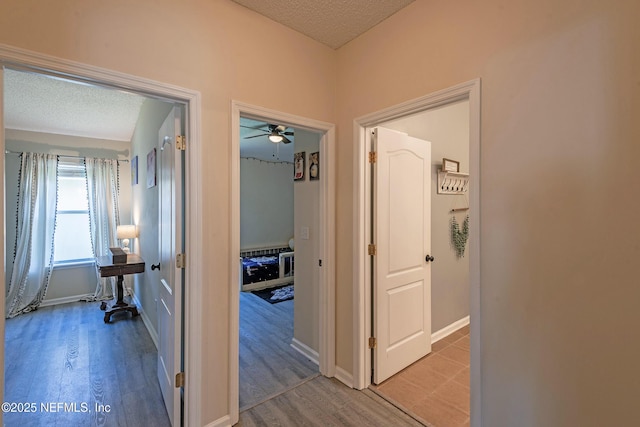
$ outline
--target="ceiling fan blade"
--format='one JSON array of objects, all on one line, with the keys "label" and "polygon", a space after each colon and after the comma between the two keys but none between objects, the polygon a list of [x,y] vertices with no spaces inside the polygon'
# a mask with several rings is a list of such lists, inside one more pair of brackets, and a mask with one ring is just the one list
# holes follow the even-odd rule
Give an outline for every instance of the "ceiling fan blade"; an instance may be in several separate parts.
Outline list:
[{"label": "ceiling fan blade", "polygon": [[257,135],[244,137],[244,139],[248,139],[260,137],[265,136],[269,136],[269,134],[261,134]]},{"label": "ceiling fan blade", "polygon": [[281,132],[282,135],[293,136],[294,134],[294,132],[293,131],[289,131],[287,132]]},{"label": "ceiling fan blade", "polygon": [[281,135],[283,139],[282,142],[286,144],[293,142],[287,138],[283,135]]}]

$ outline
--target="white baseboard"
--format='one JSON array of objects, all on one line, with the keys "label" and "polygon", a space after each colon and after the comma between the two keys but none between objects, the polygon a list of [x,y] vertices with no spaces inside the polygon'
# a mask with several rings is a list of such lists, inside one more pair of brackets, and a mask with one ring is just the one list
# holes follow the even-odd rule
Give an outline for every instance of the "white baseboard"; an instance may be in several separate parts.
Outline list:
[{"label": "white baseboard", "polygon": [[227,415],[206,425],[205,427],[230,427],[232,426],[231,419],[229,415]]},{"label": "white baseboard", "polygon": [[129,288],[128,290],[130,297],[131,295],[132,303],[136,306],[145,326],[148,331],[153,342],[157,350],[159,343],[158,345],[159,340],[157,332],[153,329],[152,324],[148,316],[139,300],[135,294],[132,289]]},{"label": "white baseboard", "polygon": [[308,346],[304,344],[297,339],[293,338],[290,346],[303,355],[316,364],[319,365],[319,353]]},{"label": "white baseboard", "polygon": [[82,295],[77,295],[66,297],[57,298],[51,299],[47,299],[43,300],[39,307],[42,307],[70,303],[74,302],[78,302],[84,298],[93,296],[93,294],[84,294]]},{"label": "white baseboard", "polygon": [[354,389],[353,384],[353,378],[352,374],[351,374],[342,368],[337,366],[336,365],[336,369],[335,378],[347,386]]},{"label": "white baseboard", "polygon": [[470,323],[470,318],[471,317],[467,316],[437,331],[432,334],[431,338],[432,344],[440,340],[462,328],[466,326]]}]

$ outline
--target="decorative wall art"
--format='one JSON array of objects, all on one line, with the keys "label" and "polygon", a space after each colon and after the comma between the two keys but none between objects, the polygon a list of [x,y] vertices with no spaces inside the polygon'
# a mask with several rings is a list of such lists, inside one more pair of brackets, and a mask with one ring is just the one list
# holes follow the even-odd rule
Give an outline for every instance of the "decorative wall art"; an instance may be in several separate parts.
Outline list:
[{"label": "decorative wall art", "polygon": [[305,176],[305,158],[306,152],[300,152],[298,153],[294,153],[294,181],[304,180]]},{"label": "decorative wall art", "polygon": [[454,160],[443,158],[442,165],[442,171],[445,172],[459,172],[459,168],[460,164],[459,162]]},{"label": "decorative wall art", "polygon": [[319,180],[320,175],[319,162],[319,152],[314,152],[316,153],[310,153],[309,158],[309,179],[312,180]]},{"label": "decorative wall art", "polygon": [[131,160],[131,184],[134,185],[138,184],[138,156],[134,156]]},{"label": "decorative wall art", "polygon": [[147,188],[153,188],[156,184],[156,148],[154,148],[147,154]]}]

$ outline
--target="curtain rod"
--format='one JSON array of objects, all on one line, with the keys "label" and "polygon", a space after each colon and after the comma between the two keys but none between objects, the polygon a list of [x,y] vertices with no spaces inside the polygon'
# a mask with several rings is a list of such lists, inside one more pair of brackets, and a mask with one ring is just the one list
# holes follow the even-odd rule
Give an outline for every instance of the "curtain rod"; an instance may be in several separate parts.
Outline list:
[{"label": "curtain rod", "polygon": [[[85,158],[91,156],[83,156],[63,155],[57,155],[58,157],[73,158],[80,159]],[[23,153],[21,152],[13,151],[9,150],[5,150],[5,154],[10,154],[19,155]],[[114,159],[112,160],[117,160],[119,162],[129,162],[129,160],[127,159]]]}]

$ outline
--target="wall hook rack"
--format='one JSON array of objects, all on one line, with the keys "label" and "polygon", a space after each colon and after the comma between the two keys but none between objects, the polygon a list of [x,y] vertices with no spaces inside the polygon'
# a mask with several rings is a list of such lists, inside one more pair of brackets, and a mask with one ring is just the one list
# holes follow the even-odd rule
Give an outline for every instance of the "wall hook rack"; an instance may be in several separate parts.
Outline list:
[{"label": "wall hook rack", "polygon": [[447,194],[451,195],[462,194],[466,194],[469,186],[469,174],[466,173],[438,171],[438,183],[437,194]]}]

